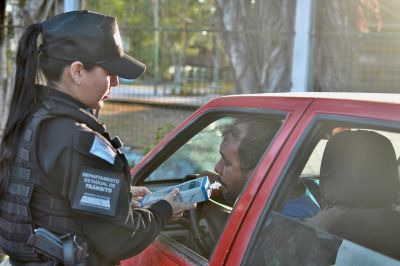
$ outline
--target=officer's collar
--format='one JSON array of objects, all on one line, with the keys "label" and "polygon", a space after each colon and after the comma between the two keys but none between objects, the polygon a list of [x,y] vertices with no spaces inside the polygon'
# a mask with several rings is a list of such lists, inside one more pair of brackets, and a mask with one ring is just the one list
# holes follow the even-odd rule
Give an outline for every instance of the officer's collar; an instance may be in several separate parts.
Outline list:
[{"label": "officer's collar", "polygon": [[53,98],[68,104],[72,104],[78,106],[76,107],[84,109],[86,110],[90,108],[83,104],[82,103],[71,96],[58,90],[51,87],[46,86],[44,89],[45,90],[47,95],[51,98]]},{"label": "officer's collar", "polygon": [[65,116],[69,116],[82,122],[86,124],[91,128],[96,131],[102,134],[107,134],[107,139],[109,139],[108,133],[105,132],[106,130],[105,124],[96,118],[92,113],[88,111],[88,107],[84,105],[72,97],[68,95],[53,88],[49,87],[40,86],[39,88],[43,90],[43,95],[44,97],[42,102],[44,107],[45,107],[54,114]]}]

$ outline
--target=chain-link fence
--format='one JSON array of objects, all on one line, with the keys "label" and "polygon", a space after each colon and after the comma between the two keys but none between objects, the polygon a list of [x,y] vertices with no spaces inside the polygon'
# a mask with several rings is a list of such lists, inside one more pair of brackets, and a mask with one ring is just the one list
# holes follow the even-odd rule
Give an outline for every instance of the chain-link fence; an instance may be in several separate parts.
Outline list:
[{"label": "chain-link fence", "polygon": [[400,74],[400,0],[351,0],[349,1],[316,1],[314,28],[313,36],[314,42],[313,60],[314,64],[312,69],[314,81],[313,85],[314,91],[345,91],[368,92],[386,92],[399,93]]},{"label": "chain-link fence", "polygon": [[[132,27],[121,27],[120,29],[127,52],[145,63],[147,67],[145,74],[138,80],[130,80],[120,79],[120,85],[112,90],[111,99],[100,113],[101,117],[106,123],[112,132],[119,135],[127,144],[141,147],[145,149],[155,143],[157,130],[170,129],[179,124],[201,105],[210,99],[218,96],[235,93],[235,83],[229,63],[229,59],[222,46],[217,44],[215,36],[220,33],[202,30],[166,29],[139,29]],[[154,41],[154,34],[159,34],[159,43],[153,44],[146,52],[140,43],[135,47],[135,38],[140,38]],[[185,46],[185,42],[190,42],[184,50],[168,48],[176,46]],[[157,60],[153,59],[156,52],[158,56]]]},{"label": "chain-link fence", "polygon": [[[396,13],[400,6],[399,1],[365,1],[354,0],[348,1],[316,2],[314,26],[310,36],[313,40],[311,73],[312,77],[311,91],[351,91],[374,92],[399,92],[400,74],[400,24],[399,17]],[[121,28],[122,35],[131,40],[148,35],[147,39],[153,40],[153,47],[143,54],[137,46],[128,46],[132,53],[148,64],[147,74],[139,81],[131,82],[123,81],[117,98],[121,100],[129,98],[131,102],[146,102],[162,104],[171,108],[162,114],[173,113],[173,115],[161,120],[162,115],[136,122],[144,124],[138,128],[145,130],[152,123],[157,124],[150,128],[162,127],[169,123],[175,125],[180,119],[170,120],[180,114],[188,115],[191,111],[181,111],[180,106],[185,103],[193,107],[217,95],[236,93],[235,74],[231,64],[231,55],[223,43],[232,39],[225,36],[255,36],[267,33],[261,29],[248,28],[237,31],[229,31],[219,28],[212,24],[202,28],[162,27],[155,29]],[[279,39],[283,46],[292,47],[294,32],[273,31],[269,28],[267,41],[275,42]],[[253,43],[253,48],[247,44],[245,53],[252,54],[254,49],[259,49],[260,43]],[[151,136],[139,136],[139,140],[149,143]],[[193,104],[193,97],[197,97],[198,101]],[[162,97],[165,101],[155,100]],[[271,44],[265,43],[266,48]],[[120,123],[128,123],[128,120]]]},{"label": "chain-link fence", "polygon": [[[294,24],[296,14],[294,0],[270,1],[229,1],[207,0],[197,1],[181,0],[159,1],[138,0],[133,3],[129,1],[94,1],[86,0],[84,8],[110,14],[117,17],[125,50],[148,66],[146,72],[139,80],[120,80],[120,85],[112,91],[111,99],[100,113],[101,119],[105,120],[112,134],[120,135],[126,144],[145,148],[153,145],[156,140],[157,129],[168,130],[180,123],[199,106],[211,98],[227,94],[290,91],[291,87],[290,72],[297,69],[291,69],[293,43],[295,39]],[[335,0],[331,1],[314,1],[313,27],[308,36],[312,39],[309,91],[353,91],[376,92],[399,92],[400,74],[400,0]]]},{"label": "chain-link fence", "polygon": [[[225,9],[212,1],[184,1],[160,1],[159,23],[155,15],[155,0],[152,5],[142,2],[148,9],[139,9],[152,17],[149,23],[145,19],[135,26],[127,25],[125,17],[118,18],[123,43],[127,52],[147,64],[146,74],[137,81],[121,80],[121,85],[113,90],[111,100],[101,114],[101,118],[107,121],[112,131],[123,136],[127,144],[149,147],[156,138],[155,129],[169,128],[175,126],[202,104],[212,98],[230,94],[263,92],[262,87],[271,80],[286,91],[290,88],[290,79],[274,78],[272,74],[263,75],[262,73],[273,73],[274,63],[279,71],[288,77],[290,72],[289,56],[283,56],[291,51],[294,32],[290,28],[294,18],[288,17],[287,22],[283,23],[286,29],[270,28],[262,24],[263,17],[241,15],[236,18],[238,22],[229,22],[229,15],[225,14]],[[140,119],[140,112],[129,112],[133,104],[150,111]],[[237,6],[243,11],[249,10],[253,13],[258,12],[255,6]],[[244,86],[239,86],[237,80],[249,80]],[[132,113],[131,118],[116,115],[121,113]],[[149,114],[157,111],[161,106],[165,108],[154,116]],[[264,63],[262,58],[270,58],[270,62]],[[288,62],[283,64],[282,58]],[[136,134],[137,138],[129,137]],[[177,17],[170,18],[171,14]],[[288,13],[294,13],[293,9]],[[271,43],[265,43],[269,39]]]}]

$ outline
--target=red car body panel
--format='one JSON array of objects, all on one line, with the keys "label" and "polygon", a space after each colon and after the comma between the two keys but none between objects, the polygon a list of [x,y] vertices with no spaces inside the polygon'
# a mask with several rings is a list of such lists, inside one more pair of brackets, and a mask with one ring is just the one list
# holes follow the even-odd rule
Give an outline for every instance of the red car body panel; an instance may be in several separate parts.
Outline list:
[{"label": "red car body panel", "polygon": [[182,257],[176,256],[177,253],[173,253],[164,245],[156,241],[142,252],[133,258],[121,261],[121,266],[134,265],[163,265],[167,266],[171,265],[185,265],[185,261]]},{"label": "red car body panel", "polygon": [[[292,133],[278,157],[276,159],[265,181],[259,189],[264,193],[258,193],[253,202],[247,216],[248,218],[243,220],[242,228],[237,237],[225,265],[239,265],[245,253],[251,237],[260,216],[263,210],[272,190],[290,155],[295,146],[298,142],[306,127],[311,124],[313,119],[318,115],[342,115],[346,116],[370,119],[377,119],[390,120],[400,122],[400,104],[394,104],[370,103],[341,100],[320,99],[314,101],[309,107],[303,116],[296,128]],[[265,157],[262,163],[266,163]]]},{"label": "red car body panel", "polygon": [[[282,111],[287,113],[286,121],[274,139],[268,151],[262,159],[251,180],[237,203],[234,210],[209,262],[210,265],[239,265],[245,255],[250,239],[266,203],[270,199],[272,191],[295,146],[299,142],[307,127],[320,115],[344,116],[371,119],[400,122],[400,95],[385,96],[383,101],[373,95],[350,95],[350,99],[343,99],[343,96],[330,98],[323,93],[321,98],[318,94],[312,94],[309,98],[306,94],[290,96],[292,94],[246,95],[221,97],[210,101],[197,110],[153,149],[132,171],[133,176],[158,153],[180,131],[193,121],[205,113],[225,108],[256,108]],[[156,240],[153,244],[140,254],[127,260],[121,262],[121,265],[190,265],[194,263],[187,260],[176,250]],[[357,100],[357,97],[369,99],[371,101]]]}]

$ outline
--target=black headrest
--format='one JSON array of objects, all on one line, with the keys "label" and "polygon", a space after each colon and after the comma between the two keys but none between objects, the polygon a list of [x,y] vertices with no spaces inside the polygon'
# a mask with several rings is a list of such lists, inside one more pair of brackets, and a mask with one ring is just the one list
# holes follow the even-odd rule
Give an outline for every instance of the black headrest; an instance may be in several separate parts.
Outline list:
[{"label": "black headrest", "polygon": [[320,187],[321,195],[328,204],[332,204],[339,203],[362,208],[370,208],[387,205],[395,202],[400,184],[397,171],[397,165],[395,151],[389,139],[382,135],[375,132],[363,130],[357,131],[345,131],[334,136],[328,141],[322,158],[320,178]]}]

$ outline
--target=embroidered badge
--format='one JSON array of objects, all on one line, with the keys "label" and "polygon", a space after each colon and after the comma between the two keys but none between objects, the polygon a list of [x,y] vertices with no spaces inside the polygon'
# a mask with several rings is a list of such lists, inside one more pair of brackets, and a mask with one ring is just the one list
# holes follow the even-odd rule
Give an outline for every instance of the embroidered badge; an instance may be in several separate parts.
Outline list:
[{"label": "embroidered badge", "polygon": [[91,213],[113,216],[115,215],[118,199],[121,188],[121,184],[123,180],[123,176],[115,172],[101,170],[87,167],[83,167],[80,174],[76,189],[73,206],[73,209]]},{"label": "embroidered badge", "polygon": [[90,152],[91,154],[104,160],[113,165],[115,161],[116,153],[111,146],[106,143],[102,138],[96,135],[95,136]]}]

